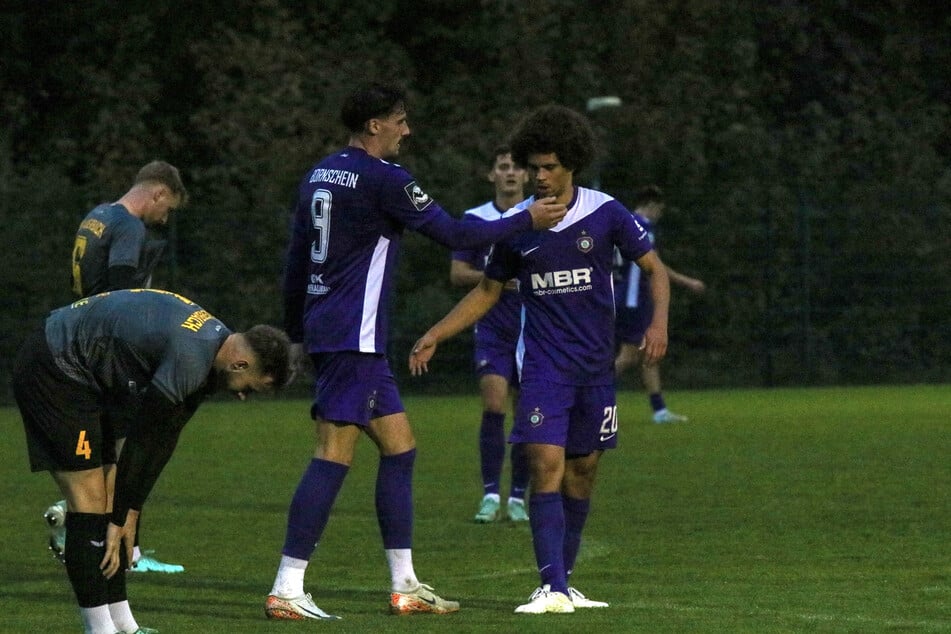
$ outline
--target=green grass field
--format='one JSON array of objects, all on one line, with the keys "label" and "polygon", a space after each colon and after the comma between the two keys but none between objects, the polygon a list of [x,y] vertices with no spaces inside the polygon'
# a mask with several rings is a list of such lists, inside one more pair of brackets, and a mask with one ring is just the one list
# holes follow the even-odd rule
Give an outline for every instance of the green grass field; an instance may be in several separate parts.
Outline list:
[{"label": "green grass field", "polygon": [[[479,402],[476,396],[407,398],[406,405],[417,434],[415,565],[420,578],[463,605],[459,614],[397,618],[386,614],[388,577],[371,500],[377,460],[371,442],[364,440],[307,575],[307,587],[321,607],[344,617],[338,622],[267,622],[262,608],[279,560],[288,502],[314,447],[306,402],[270,400],[205,404],[190,425],[144,512],[143,544],[164,560],[185,565],[185,575],[134,575],[129,584],[130,600],[140,623],[167,634],[210,632],[583,632],[713,633],[834,632],[951,632],[951,386],[897,387],[673,392],[667,395],[673,409],[690,414],[690,423],[662,426],[649,424],[646,400],[638,391],[620,393],[621,446],[605,457],[573,583],[589,596],[611,602],[610,609],[541,616],[512,614],[537,584],[528,526],[471,523],[480,495],[476,443]],[[49,475],[29,473],[17,410],[0,409],[5,441],[0,446],[3,521],[0,525],[0,632],[77,632],[81,629],[63,567],[48,555],[42,511],[58,497]]]}]

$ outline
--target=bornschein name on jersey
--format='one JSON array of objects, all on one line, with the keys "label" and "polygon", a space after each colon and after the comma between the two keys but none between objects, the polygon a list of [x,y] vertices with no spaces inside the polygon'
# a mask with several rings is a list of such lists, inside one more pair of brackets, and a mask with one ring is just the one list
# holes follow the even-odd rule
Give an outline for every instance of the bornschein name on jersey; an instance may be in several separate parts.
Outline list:
[{"label": "bornschein name on jersey", "polygon": [[318,168],[313,171],[309,180],[310,183],[328,183],[350,188],[355,190],[359,178],[358,174],[346,170]]},{"label": "bornschein name on jersey", "polygon": [[581,292],[593,289],[592,278],[592,271],[590,267],[568,270],[550,271],[543,273],[531,273],[532,293],[537,296]]}]

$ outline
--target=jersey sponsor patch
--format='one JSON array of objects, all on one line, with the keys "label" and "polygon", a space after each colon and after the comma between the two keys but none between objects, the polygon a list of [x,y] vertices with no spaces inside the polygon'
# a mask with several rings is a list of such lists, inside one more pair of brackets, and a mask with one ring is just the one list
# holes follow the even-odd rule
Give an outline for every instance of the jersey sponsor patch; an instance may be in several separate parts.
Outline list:
[{"label": "jersey sponsor patch", "polygon": [[413,181],[405,186],[404,191],[406,192],[407,196],[417,211],[421,211],[427,207],[432,203],[432,198],[421,189],[415,181]]}]

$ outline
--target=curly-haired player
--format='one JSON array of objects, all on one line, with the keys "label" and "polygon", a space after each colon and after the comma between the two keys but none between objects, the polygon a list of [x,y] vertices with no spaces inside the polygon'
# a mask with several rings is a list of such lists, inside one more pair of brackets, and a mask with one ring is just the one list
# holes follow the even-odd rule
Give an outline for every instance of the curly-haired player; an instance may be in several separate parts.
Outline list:
[{"label": "curly-haired player", "polygon": [[413,375],[426,371],[438,343],[468,327],[496,303],[507,281],[517,277],[524,306],[519,361],[521,389],[509,442],[524,445],[532,474],[529,513],[535,555],[541,583],[526,603],[515,608],[516,613],[571,613],[577,608],[607,607],[607,603],[588,599],[568,583],[580,545],[582,531],[588,515],[598,463],[603,451],[616,447],[618,432],[614,379],[614,306],[612,267],[615,247],[649,276],[655,314],[642,342],[647,363],[655,363],[666,354],[669,282],[664,265],[652,248],[646,230],[629,210],[607,194],[574,185],[574,175],[588,165],[595,155],[594,136],[585,117],[566,107],[552,105],[537,109],[521,122],[510,140],[514,160],[526,166],[535,187],[535,196],[514,207],[516,212],[538,197],[551,197],[569,206],[566,217],[553,228],[514,236],[495,245],[481,282],[415,344],[408,364]]}]

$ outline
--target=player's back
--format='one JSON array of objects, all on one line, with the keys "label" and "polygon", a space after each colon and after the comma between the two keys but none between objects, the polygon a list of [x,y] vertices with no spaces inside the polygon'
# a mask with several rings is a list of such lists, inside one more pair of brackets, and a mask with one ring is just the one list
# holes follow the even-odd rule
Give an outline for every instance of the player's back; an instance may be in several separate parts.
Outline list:
[{"label": "player's back", "polygon": [[294,230],[288,262],[290,268],[306,262],[306,271],[289,269],[289,284],[306,284],[305,325],[307,350],[311,352],[350,350],[383,353],[386,345],[387,311],[404,223],[400,221],[399,210],[406,207],[413,178],[398,165],[372,157],[360,148],[348,147],[325,158],[306,174],[300,185]]},{"label": "player's back", "polygon": [[182,398],[206,379],[213,359],[223,341],[230,332],[220,321],[186,298],[166,291],[137,289],[116,291],[92,296],[53,311],[46,320],[45,330],[50,349],[60,368],[74,379],[114,398],[121,396],[133,396],[151,382],[157,371],[165,365],[175,365],[162,378],[167,396]]},{"label": "player's back", "polygon": [[145,226],[139,219],[131,215],[123,205],[112,203],[99,205],[89,212],[80,225],[75,238],[72,256],[72,281],[74,293],[81,297],[97,294],[109,290],[108,270],[110,266],[139,266],[140,254],[145,235]]}]

